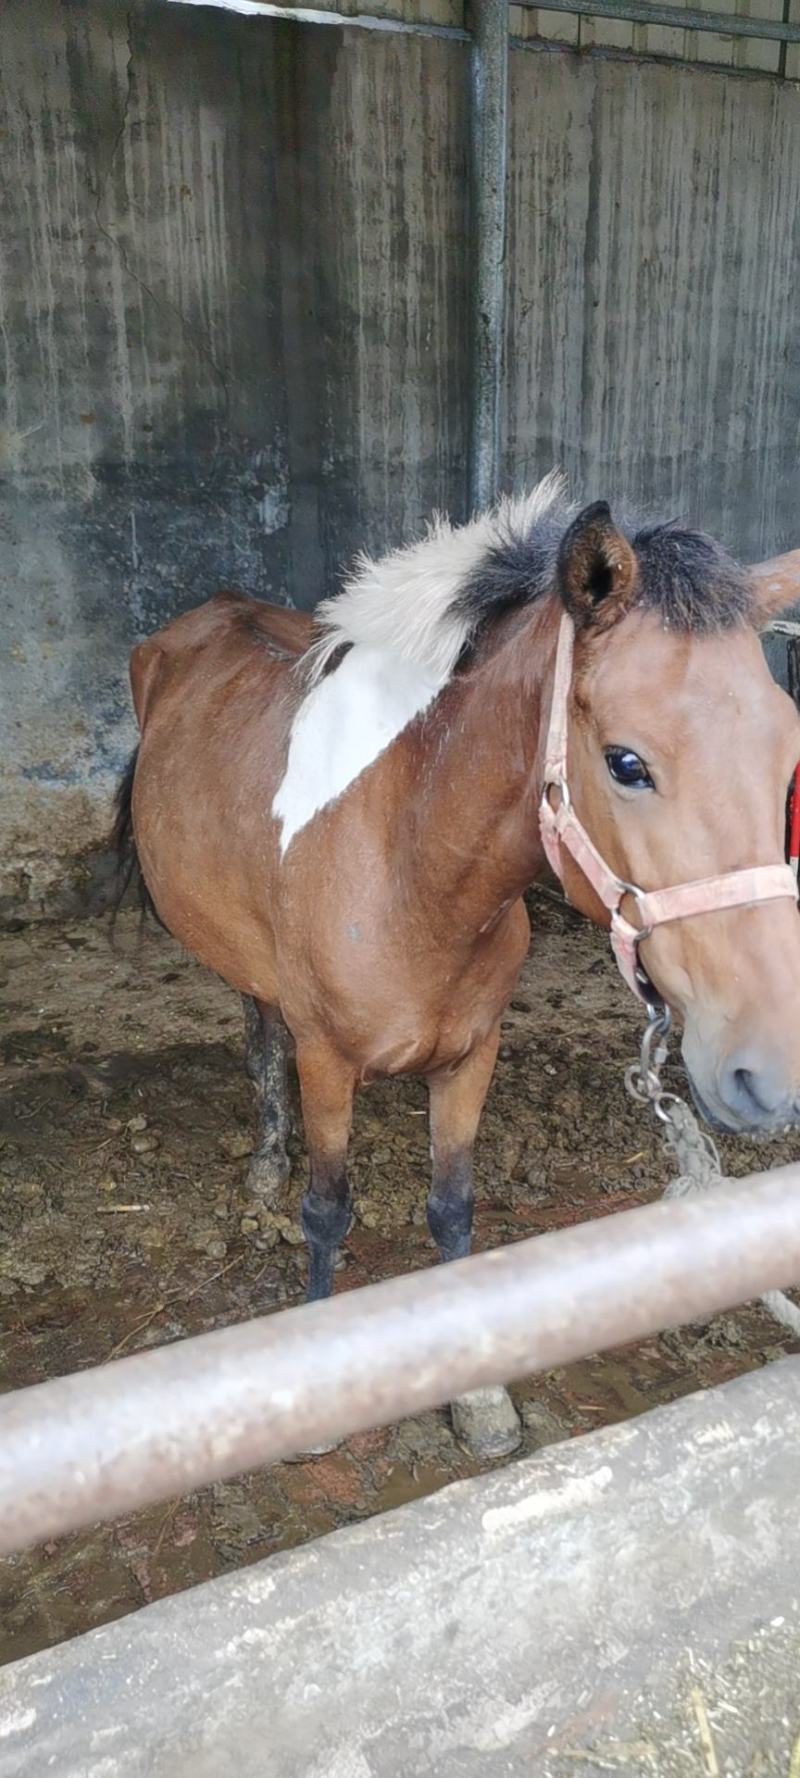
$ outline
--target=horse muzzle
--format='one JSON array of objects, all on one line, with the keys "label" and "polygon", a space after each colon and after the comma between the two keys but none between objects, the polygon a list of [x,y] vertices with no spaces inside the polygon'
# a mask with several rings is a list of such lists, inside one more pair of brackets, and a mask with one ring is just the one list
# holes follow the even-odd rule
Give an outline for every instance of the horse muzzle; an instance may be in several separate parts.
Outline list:
[{"label": "horse muzzle", "polygon": [[726,1057],[716,1070],[696,1067],[686,1055],[684,1046],[684,1062],[694,1104],[702,1117],[713,1131],[734,1134],[775,1134],[800,1126],[800,1092],[795,1083],[787,1080],[786,1072],[779,1060],[745,1051]]}]

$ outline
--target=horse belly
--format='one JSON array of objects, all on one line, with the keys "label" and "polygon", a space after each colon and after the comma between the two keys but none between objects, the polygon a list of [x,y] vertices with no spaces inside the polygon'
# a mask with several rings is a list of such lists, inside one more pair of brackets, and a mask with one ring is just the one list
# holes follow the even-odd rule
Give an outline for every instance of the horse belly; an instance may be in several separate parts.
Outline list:
[{"label": "horse belly", "polygon": [[246,870],[237,871],[235,853],[204,842],[199,847],[189,824],[152,822],[145,813],[137,824],[137,845],[145,880],[161,920],[175,939],[198,960],[239,991],[274,1004],[277,985],[274,935],[269,915],[268,896],[254,909],[251,896],[242,893]]}]

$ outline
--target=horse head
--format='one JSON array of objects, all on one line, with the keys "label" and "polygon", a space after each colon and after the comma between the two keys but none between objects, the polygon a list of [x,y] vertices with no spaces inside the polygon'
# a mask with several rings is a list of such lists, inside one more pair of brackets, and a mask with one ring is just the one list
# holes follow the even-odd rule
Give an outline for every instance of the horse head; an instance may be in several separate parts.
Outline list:
[{"label": "horse head", "polygon": [[[712,1125],[731,1130],[763,1130],[800,1122],[800,917],[784,867],[787,797],[800,754],[800,721],[791,699],[775,683],[764,658],[758,632],[796,593],[778,567],[748,575],[711,539],[667,525],[641,531],[630,541],[601,503],[580,513],[563,536],[556,571],[561,601],[574,627],[573,665],[564,703],[568,797],[577,825],[625,891],[619,906],[623,921],[645,932],[636,949],[647,978],[683,1025],[683,1057],[698,1106]],[[561,843],[561,872],[569,898],[587,914],[608,924],[608,910],[574,855]],[[691,892],[681,916],[668,912],[648,931],[640,908],[677,884]],[[737,905],[725,905],[725,881],[752,871],[754,883],[782,882],[773,899],[747,898],[745,876]]]}]

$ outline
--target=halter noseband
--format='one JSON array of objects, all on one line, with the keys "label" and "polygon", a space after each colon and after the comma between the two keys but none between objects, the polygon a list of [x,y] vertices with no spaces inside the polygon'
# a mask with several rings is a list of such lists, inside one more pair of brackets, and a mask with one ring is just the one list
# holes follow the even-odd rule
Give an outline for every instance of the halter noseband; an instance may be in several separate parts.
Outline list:
[{"label": "halter noseband", "polygon": [[[622,976],[635,995],[649,1005],[653,992],[638,955],[639,946],[657,926],[675,920],[789,896],[797,900],[798,884],[789,864],[751,867],[654,891],[645,891],[617,876],[604,861],[571,806],[567,778],[568,700],[573,668],[574,623],[566,611],[560,621],[540,812],[540,828],[547,859],[556,876],[562,880],[560,847],[564,845],[611,916],[611,945]],[[625,895],[633,896],[641,924],[636,928],[620,912]],[[554,809],[549,798],[552,790],[559,791],[559,806]]]}]

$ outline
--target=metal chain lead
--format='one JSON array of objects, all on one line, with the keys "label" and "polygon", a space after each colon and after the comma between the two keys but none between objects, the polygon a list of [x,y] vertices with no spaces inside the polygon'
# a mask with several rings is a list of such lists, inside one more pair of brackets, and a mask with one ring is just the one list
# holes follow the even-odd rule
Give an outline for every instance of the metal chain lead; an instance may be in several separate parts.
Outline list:
[{"label": "metal chain lead", "polygon": [[[648,1023],[643,1036],[638,1060],[629,1065],[625,1072],[625,1088],[637,1104],[651,1106],[664,1128],[665,1144],[677,1163],[678,1173],[666,1186],[663,1197],[670,1199],[702,1193],[721,1183],[723,1178],[721,1162],[717,1146],[709,1133],[702,1130],[692,1110],[682,1097],[663,1088],[660,1075],[668,1056],[668,1037],[671,1021],[668,1007],[648,1003]],[[796,1337],[800,1334],[800,1310],[783,1292],[775,1290],[764,1293],[760,1300],[775,1319]]]}]

